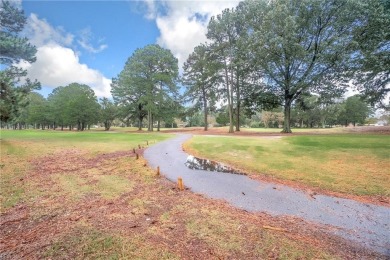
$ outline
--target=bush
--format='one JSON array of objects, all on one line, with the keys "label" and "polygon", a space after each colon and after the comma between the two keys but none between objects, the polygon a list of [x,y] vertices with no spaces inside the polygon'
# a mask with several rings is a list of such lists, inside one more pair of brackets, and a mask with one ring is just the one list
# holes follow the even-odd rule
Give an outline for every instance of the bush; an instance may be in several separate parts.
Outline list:
[{"label": "bush", "polygon": [[262,123],[260,122],[258,122],[254,121],[256,122],[251,122],[250,127],[251,128],[259,128],[264,127]]}]

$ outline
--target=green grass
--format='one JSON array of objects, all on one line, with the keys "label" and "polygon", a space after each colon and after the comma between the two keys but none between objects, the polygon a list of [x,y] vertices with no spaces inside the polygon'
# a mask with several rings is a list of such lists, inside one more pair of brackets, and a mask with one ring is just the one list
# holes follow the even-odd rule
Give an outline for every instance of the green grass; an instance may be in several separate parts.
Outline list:
[{"label": "green grass", "polygon": [[227,163],[251,173],[272,176],[284,180],[299,182],[311,187],[316,187],[332,191],[357,195],[373,195],[390,196],[390,175],[388,171],[390,155],[390,136],[384,135],[375,135],[339,134],[337,135],[327,135],[293,136],[281,138],[218,137],[196,136],[186,144],[187,150],[192,151],[195,155]]},{"label": "green grass", "polygon": [[[23,130],[19,131],[5,130],[1,130],[1,140],[35,141],[49,142],[53,144],[58,143],[65,146],[76,146],[81,143],[87,146],[93,144],[95,150],[100,146],[111,151],[118,149],[131,149],[139,144],[142,146],[146,146],[146,140],[151,144],[168,138],[171,136],[164,134],[164,135],[154,132],[150,133],[146,132],[134,133],[119,132],[113,131],[87,131],[79,132],[38,130]],[[112,149],[106,145],[108,144],[112,144]]]}]

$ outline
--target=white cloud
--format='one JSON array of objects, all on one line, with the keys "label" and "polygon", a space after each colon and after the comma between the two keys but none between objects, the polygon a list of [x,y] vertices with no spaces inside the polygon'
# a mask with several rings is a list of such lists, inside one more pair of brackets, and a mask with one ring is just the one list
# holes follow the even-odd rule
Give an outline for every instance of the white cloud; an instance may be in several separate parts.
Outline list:
[{"label": "white cloud", "polygon": [[36,58],[37,56],[37,61],[32,64],[24,63],[19,65],[26,69],[30,78],[37,79],[45,86],[54,88],[60,86],[64,86],[74,82],[87,85],[91,87],[99,97],[110,97],[110,86],[111,80],[107,79],[98,71],[90,68],[85,64],[81,64],[77,55],[72,49],[55,44],[48,44],[37,48]]},{"label": "white cloud", "polygon": [[161,34],[157,41],[160,45],[167,48],[171,50],[178,60],[180,65],[184,63],[196,45],[206,41],[206,28],[199,23],[194,20],[190,20],[185,17],[181,17],[177,19],[166,19],[158,17],[156,20],[157,25],[160,30]]},{"label": "white cloud", "polygon": [[[89,27],[84,29],[80,32],[80,40],[76,41],[80,44],[80,46],[86,50],[91,53],[98,53],[102,51],[108,47],[109,46],[105,44],[101,44],[97,47],[95,47],[89,42],[93,39],[93,35],[90,28]],[[102,41],[101,39],[100,42]]]},{"label": "white cloud", "polygon": [[73,42],[74,36],[70,33],[66,33],[62,27],[53,28],[45,19],[40,19],[36,14],[32,13],[28,18],[27,25],[23,33],[29,36],[30,42],[36,46],[42,46],[46,44],[50,44],[55,43],[66,46],[70,46]]},{"label": "white cloud", "polygon": [[[18,64],[27,70],[29,78],[38,80],[44,86],[54,88],[67,85],[74,82],[90,86],[95,92],[98,97],[110,97],[111,84],[111,80],[105,77],[102,73],[95,69],[89,68],[87,64],[82,64],[79,59],[79,53],[72,49],[75,37],[72,33],[68,33],[61,27],[53,27],[45,19],[39,19],[36,14],[31,14],[28,20],[26,28],[24,32],[33,44],[37,47],[36,62],[31,64],[25,63]],[[104,45],[95,48],[90,45],[89,40],[92,34],[89,28],[89,37],[88,31],[84,32],[84,39],[82,36],[80,41],[86,45],[84,47],[90,48],[89,51],[95,53],[103,50],[107,47]]]},{"label": "white cloud", "polygon": [[160,35],[156,42],[166,48],[170,49],[174,55],[178,58],[180,67],[185,62],[189,55],[197,45],[206,41],[207,27],[210,17],[219,14],[225,9],[237,6],[239,2],[238,0],[226,1],[205,1],[207,0],[201,1],[186,0],[180,1],[168,1],[170,0],[160,1],[144,0],[147,10],[146,17],[149,19],[155,19],[157,26],[160,31]]}]

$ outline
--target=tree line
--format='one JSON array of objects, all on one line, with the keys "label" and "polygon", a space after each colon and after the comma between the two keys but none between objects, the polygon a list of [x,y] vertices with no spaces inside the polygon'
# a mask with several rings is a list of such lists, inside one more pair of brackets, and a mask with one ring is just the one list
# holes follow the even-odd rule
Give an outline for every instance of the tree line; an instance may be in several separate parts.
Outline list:
[{"label": "tree line", "polygon": [[[111,89],[113,101],[106,99],[98,100],[90,87],[76,83],[57,88],[46,98],[31,92],[39,87],[39,83],[26,79],[22,85],[20,80],[27,73],[13,65],[20,61],[34,62],[36,50],[27,40],[18,36],[26,21],[23,13],[8,2],[2,2],[1,9],[0,60],[7,68],[0,73],[1,87],[1,124],[50,126],[54,128],[75,127],[80,131],[91,125],[101,121],[108,130],[114,118],[120,118],[127,124],[132,123],[140,129],[146,124],[148,131],[159,130],[162,125],[174,125],[174,118],[192,121],[194,115],[201,112],[204,126],[207,131],[209,114],[219,110],[219,121],[228,120],[229,132],[240,131],[240,126],[261,111],[278,111],[277,122],[283,125],[283,132],[291,133],[291,126],[300,125],[310,121],[307,125],[332,125],[337,113],[339,124],[348,103],[360,104],[359,110],[367,117],[369,110],[364,102],[389,110],[385,97],[389,93],[390,67],[390,0],[373,0],[368,3],[362,0],[349,1],[301,0],[244,0],[236,8],[226,9],[209,21],[206,34],[208,41],[195,47],[183,66],[183,76],[179,76],[178,62],[171,52],[154,43],[136,50],[128,59],[122,71],[112,80]],[[342,95],[352,84],[361,94],[340,103]],[[355,124],[361,122],[345,112],[344,121]],[[184,86],[185,92],[180,94],[180,86]]]},{"label": "tree line", "polygon": [[[304,101],[293,106],[291,110],[291,125],[300,128],[322,128],[338,126],[342,126],[371,124],[375,124],[377,120],[370,117],[373,113],[373,109],[358,95],[352,96],[345,99],[338,100],[331,104],[322,104],[318,96],[313,95],[305,97]],[[284,119],[284,115],[282,107],[278,107],[271,110],[257,111],[253,114],[248,115],[244,113],[240,116],[240,125],[252,128],[279,128],[283,127]],[[223,108],[211,113],[215,118],[214,125],[225,126],[229,124],[229,120],[227,108]],[[204,122],[199,120],[200,116],[199,114],[190,119],[193,126],[204,126]]]},{"label": "tree line", "polygon": [[389,92],[390,66],[390,1],[386,0],[361,1],[281,0],[276,1],[258,0],[247,0],[242,2],[235,8],[225,10],[210,20],[206,34],[208,42],[197,46],[184,65],[184,81],[187,88],[186,94],[195,105],[203,110],[205,121],[205,131],[207,127],[207,114],[216,109],[215,105],[222,100],[226,104],[229,121],[229,132],[240,130],[242,110],[251,115],[262,110],[271,110],[279,107],[283,108],[283,132],[291,132],[292,111],[308,103],[306,96],[316,96],[323,107],[330,107],[338,101],[352,83],[359,92],[362,99],[389,110],[389,105],[383,102]]}]

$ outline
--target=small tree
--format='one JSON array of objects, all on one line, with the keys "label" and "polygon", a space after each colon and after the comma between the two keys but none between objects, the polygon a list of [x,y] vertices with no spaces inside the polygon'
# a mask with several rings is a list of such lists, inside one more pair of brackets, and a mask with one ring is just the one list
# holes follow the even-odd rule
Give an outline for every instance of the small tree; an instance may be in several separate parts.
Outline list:
[{"label": "small tree", "polygon": [[107,98],[103,98],[101,99],[100,100],[100,104],[101,108],[100,112],[100,120],[102,120],[104,124],[105,130],[106,131],[108,131],[110,128],[117,115],[118,111],[118,109],[114,103]]},{"label": "small tree", "polygon": [[366,118],[371,114],[371,110],[366,103],[362,100],[360,96],[356,95],[355,96],[349,97],[345,102],[345,117],[347,121],[348,122],[353,124],[355,127],[357,123],[362,124],[364,124]]}]

